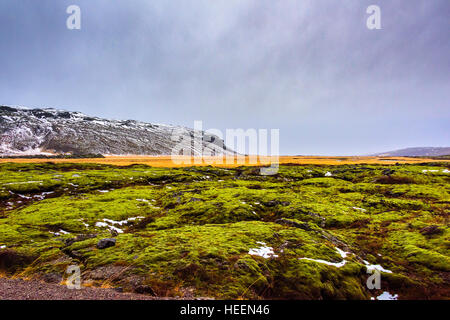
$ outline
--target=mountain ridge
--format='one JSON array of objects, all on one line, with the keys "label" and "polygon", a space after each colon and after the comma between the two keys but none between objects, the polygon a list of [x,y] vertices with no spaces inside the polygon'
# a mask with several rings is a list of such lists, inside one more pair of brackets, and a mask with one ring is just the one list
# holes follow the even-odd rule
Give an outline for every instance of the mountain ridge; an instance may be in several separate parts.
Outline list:
[{"label": "mountain ridge", "polygon": [[432,157],[450,155],[450,147],[409,147],[411,148],[406,148],[385,152],[380,153],[372,154],[372,156],[402,157]]},{"label": "mountain ridge", "polygon": [[197,155],[203,154],[212,155],[220,155],[230,153],[221,139],[216,136],[200,132],[203,137],[201,150],[196,150],[192,140],[196,132],[192,129],[180,126],[147,123],[134,120],[111,120],[87,115],[80,112],[51,108],[37,108],[31,109],[22,107],[0,106],[0,155],[36,155],[75,154],[79,155],[90,154],[115,155],[171,155],[174,151],[178,153]]}]

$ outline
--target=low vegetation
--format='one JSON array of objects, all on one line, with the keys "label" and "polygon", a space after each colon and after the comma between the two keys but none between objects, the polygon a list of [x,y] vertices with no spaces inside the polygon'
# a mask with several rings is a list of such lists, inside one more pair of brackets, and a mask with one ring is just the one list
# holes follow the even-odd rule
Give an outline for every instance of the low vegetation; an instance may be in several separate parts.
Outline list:
[{"label": "low vegetation", "polygon": [[[67,278],[66,268],[71,265],[81,266],[83,285],[120,287],[124,290],[161,296],[180,297],[204,297],[242,299],[372,299],[387,291],[401,299],[450,298],[450,234],[448,226],[450,181],[449,168],[445,163],[386,165],[282,165],[275,176],[261,176],[257,167],[220,168],[212,167],[156,168],[140,164],[122,167],[100,164],[47,163],[0,163],[0,272],[8,276],[35,278],[59,282]],[[366,281],[374,267],[381,270],[381,289],[367,289]],[[115,239],[115,243],[103,248],[98,247],[99,241],[107,238]]]}]

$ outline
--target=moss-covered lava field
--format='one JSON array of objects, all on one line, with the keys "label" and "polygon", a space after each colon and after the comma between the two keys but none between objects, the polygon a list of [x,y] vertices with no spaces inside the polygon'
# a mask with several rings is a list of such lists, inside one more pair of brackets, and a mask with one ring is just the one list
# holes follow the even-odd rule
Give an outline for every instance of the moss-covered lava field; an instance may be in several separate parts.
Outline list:
[{"label": "moss-covered lava field", "polygon": [[[102,164],[68,163],[0,163],[0,274],[5,277],[17,277],[63,283],[68,276],[65,269],[72,264],[81,268],[83,286],[107,286],[161,297],[235,299],[373,299],[379,297],[406,299],[450,299],[450,231],[448,227],[450,207],[450,175],[448,163],[437,163],[382,165],[375,164],[317,165],[281,165],[278,174],[271,176],[262,176],[258,167],[219,168],[213,167],[157,168],[141,165],[122,167]],[[365,283],[375,270],[381,271],[381,289],[369,289]]]}]

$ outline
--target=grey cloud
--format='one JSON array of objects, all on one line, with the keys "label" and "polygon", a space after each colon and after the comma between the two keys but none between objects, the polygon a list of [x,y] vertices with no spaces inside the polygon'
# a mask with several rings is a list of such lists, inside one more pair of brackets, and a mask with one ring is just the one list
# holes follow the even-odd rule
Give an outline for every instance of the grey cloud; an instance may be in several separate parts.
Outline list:
[{"label": "grey cloud", "polygon": [[[96,0],[62,1],[4,0],[0,5],[0,17],[6,26],[0,29],[0,64],[3,75],[0,80],[1,104],[60,107],[111,118],[133,118],[147,121],[192,126],[194,120],[203,120],[205,128],[280,128],[281,152],[285,154],[348,154],[378,152],[395,147],[422,145],[445,146],[449,140],[449,102],[450,41],[448,37],[450,5],[447,0],[391,0],[363,1],[305,0],[275,1],[271,0],[225,1],[116,1]],[[77,3],[82,9],[82,31],[70,31],[65,28],[66,6]],[[370,31],[365,26],[367,5],[378,3],[382,11],[382,30]]]}]

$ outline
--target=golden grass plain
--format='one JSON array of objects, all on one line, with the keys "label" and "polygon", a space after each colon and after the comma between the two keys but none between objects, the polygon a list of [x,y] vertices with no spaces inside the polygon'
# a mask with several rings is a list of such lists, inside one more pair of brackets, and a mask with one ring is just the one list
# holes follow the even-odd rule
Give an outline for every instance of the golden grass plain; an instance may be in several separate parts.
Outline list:
[{"label": "golden grass plain", "polygon": [[4,158],[0,159],[0,163],[12,162],[19,163],[40,163],[44,162],[63,163],[91,163],[106,164],[120,166],[126,166],[136,164],[143,164],[155,167],[178,167],[201,166],[206,166],[210,165],[220,167],[256,166],[269,165],[272,163],[304,165],[331,165],[354,164],[394,164],[398,163],[403,164],[408,163],[408,164],[432,162],[443,162],[450,163],[450,160],[439,160],[428,158],[388,157],[383,157],[363,156],[359,157],[351,156],[334,157],[318,156],[279,156],[278,161],[269,157],[260,157],[257,159],[247,156],[238,158],[233,156],[233,159],[221,157],[202,157],[170,156],[147,156],[132,155],[128,156],[107,156],[104,158],[63,159],[51,159],[19,158],[13,159]]}]

